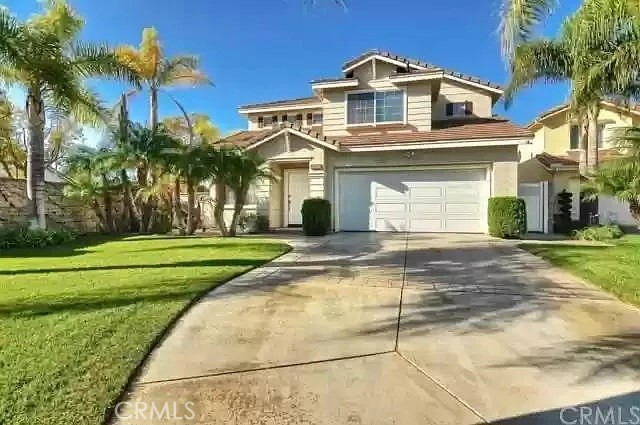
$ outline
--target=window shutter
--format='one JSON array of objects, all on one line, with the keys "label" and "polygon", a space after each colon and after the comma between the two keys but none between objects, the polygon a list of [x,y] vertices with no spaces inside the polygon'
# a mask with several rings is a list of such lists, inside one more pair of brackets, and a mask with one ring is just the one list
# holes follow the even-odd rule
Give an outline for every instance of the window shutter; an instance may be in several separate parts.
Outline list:
[{"label": "window shutter", "polygon": [[453,103],[447,103],[446,106],[446,116],[452,116],[453,114]]},{"label": "window shutter", "polygon": [[472,115],[473,113],[473,102],[469,101],[466,101],[465,104],[465,114],[468,115]]}]

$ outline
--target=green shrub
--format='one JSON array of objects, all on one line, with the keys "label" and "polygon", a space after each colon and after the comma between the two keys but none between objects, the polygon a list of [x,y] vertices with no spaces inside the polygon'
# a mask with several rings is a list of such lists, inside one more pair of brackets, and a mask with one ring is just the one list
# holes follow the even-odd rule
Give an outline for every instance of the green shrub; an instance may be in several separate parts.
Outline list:
[{"label": "green shrub", "polygon": [[489,233],[493,236],[503,238],[519,238],[526,234],[527,230],[526,211],[524,200],[513,197],[495,197],[489,199],[488,211]]},{"label": "green shrub", "polygon": [[330,231],[331,225],[331,205],[329,201],[321,198],[312,198],[304,200],[302,208],[303,230],[305,235],[312,236],[321,236],[325,235]]},{"label": "green shrub", "polygon": [[622,230],[618,225],[605,225],[601,226],[600,225],[594,226],[587,227],[581,230],[574,231],[573,236],[576,239],[582,240],[597,241],[604,241],[609,240],[618,239],[623,236],[624,232]]},{"label": "green shrub", "polygon": [[54,246],[67,243],[76,239],[77,235],[75,232],[64,229],[50,230],[30,229],[26,226],[19,226],[21,227],[0,229],[0,249],[21,248],[43,248],[49,246]]}]

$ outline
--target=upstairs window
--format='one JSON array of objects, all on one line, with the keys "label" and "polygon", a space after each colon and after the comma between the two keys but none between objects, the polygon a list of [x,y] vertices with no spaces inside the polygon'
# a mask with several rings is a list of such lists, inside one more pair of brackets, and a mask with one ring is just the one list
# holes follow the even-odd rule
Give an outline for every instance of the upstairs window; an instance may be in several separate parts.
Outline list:
[{"label": "upstairs window", "polygon": [[281,119],[282,123],[290,122],[289,121],[289,119],[287,114],[283,114],[285,115],[282,115],[282,121]]},{"label": "upstairs window", "polygon": [[579,149],[580,147],[580,129],[579,125],[575,124],[570,126],[570,149]]},{"label": "upstairs window", "polygon": [[257,124],[258,128],[263,128],[264,126],[264,118],[261,116],[259,116],[257,120]]},{"label": "upstairs window", "polygon": [[306,126],[311,126],[313,121],[313,114],[311,113],[307,113],[306,118]]},{"label": "upstairs window", "polygon": [[446,104],[446,117],[458,117],[469,116],[473,114],[473,103],[469,101],[463,102],[452,102]]},{"label": "upstairs window", "polygon": [[297,114],[295,118],[295,124],[297,125],[301,125],[303,120],[303,114]]},{"label": "upstairs window", "polygon": [[322,125],[323,123],[323,114],[321,113],[313,113],[312,120],[312,125]]},{"label": "upstairs window", "polygon": [[277,115],[273,115],[272,118],[272,125],[274,126],[278,124],[278,117]]},{"label": "upstairs window", "polygon": [[404,121],[404,92],[400,90],[382,91],[374,92],[352,93],[347,95],[347,124],[351,125],[356,124],[372,124],[390,122],[400,122]]}]

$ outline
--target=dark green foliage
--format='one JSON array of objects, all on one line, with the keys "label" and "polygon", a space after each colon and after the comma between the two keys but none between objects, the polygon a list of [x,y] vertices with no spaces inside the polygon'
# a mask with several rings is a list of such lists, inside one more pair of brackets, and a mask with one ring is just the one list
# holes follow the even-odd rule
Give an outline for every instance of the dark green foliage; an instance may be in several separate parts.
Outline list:
[{"label": "dark green foliage", "polygon": [[489,233],[493,236],[504,238],[519,238],[526,234],[527,230],[526,211],[524,200],[514,197],[495,197],[489,199],[488,215],[489,227]]},{"label": "dark green foliage", "polygon": [[573,194],[564,190],[557,194],[557,202],[559,213],[554,214],[554,232],[556,233],[569,234],[572,229],[571,215]]},{"label": "dark green foliage", "polygon": [[26,225],[21,227],[13,228],[0,229],[0,249],[21,248],[41,248],[60,245],[70,242],[76,239],[77,235],[75,232],[64,229],[51,230],[29,229]]},{"label": "dark green foliage", "polygon": [[605,241],[609,240],[618,239],[622,237],[624,233],[621,228],[617,225],[605,225],[601,226],[591,226],[574,232],[573,235],[575,239],[596,241]]},{"label": "dark green foliage", "polygon": [[312,236],[321,236],[325,235],[330,231],[331,225],[331,205],[329,201],[321,198],[312,198],[304,200],[302,208],[303,230],[305,235]]}]

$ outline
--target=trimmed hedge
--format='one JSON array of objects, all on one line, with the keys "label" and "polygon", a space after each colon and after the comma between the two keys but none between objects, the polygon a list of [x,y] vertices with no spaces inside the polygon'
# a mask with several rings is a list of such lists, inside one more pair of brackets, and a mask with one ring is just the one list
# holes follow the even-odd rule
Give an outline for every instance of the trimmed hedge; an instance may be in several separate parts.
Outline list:
[{"label": "trimmed hedge", "polygon": [[493,236],[503,238],[519,238],[525,235],[527,231],[526,209],[524,200],[514,197],[495,197],[489,199],[488,209],[489,233]]},{"label": "trimmed hedge", "polygon": [[63,229],[53,230],[49,230],[31,229],[26,226],[0,229],[0,249],[23,248],[41,248],[60,245],[73,241],[77,238],[77,234],[72,231]]},{"label": "trimmed hedge", "polygon": [[304,200],[302,207],[303,231],[305,235],[312,236],[321,236],[325,235],[330,231],[331,225],[331,205],[328,200],[319,198],[312,198]]}]

